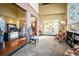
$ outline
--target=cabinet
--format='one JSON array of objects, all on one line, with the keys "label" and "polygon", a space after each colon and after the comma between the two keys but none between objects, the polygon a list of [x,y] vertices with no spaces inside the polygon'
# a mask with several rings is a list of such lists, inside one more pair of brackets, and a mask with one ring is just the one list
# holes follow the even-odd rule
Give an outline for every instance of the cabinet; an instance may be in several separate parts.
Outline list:
[{"label": "cabinet", "polygon": [[74,46],[74,42],[73,44],[74,40],[74,36],[75,38],[74,33],[70,32],[67,32],[67,37],[66,41],[69,46],[72,47]]}]

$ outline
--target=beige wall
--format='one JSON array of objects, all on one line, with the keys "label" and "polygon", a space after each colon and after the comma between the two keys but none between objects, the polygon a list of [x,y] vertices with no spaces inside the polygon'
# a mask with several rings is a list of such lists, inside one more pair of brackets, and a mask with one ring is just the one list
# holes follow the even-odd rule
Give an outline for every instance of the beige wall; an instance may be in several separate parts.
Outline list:
[{"label": "beige wall", "polygon": [[44,15],[55,14],[66,13],[66,4],[60,3],[50,3],[52,4],[45,6],[46,5],[41,5],[40,3],[40,9],[39,7],[40,13],[40,15]]},{"label": "beige wall", "polygon": [[[66,9],[67,11],[66,5],[68,4],[61,4],[57,3],[59,4],[53,4],[45,6],[44,6],[40,4],[40,20],[42,21],[40,21],[42,29],[42,34],[44,31],[44,21],[49,20],[58,20],[63,21],[64,20],[65,22],[66,18],[66,11],[67,13]],[[40,27],[40,29],[41,29],[41,28]]]},{"label": "beige wall", "polygon": [[30,5],[31,4],[25,3],[17,3],[17,5],[26,10],[25,23],[26,21],[25,26],[30,27],[31,25],[31,15],[35,16],[37,20],[37,35],[39,35],[39,25],[40,27],[39,15]]},{"label": "beige wall", "polygon": [[19,17],[23,17],[24,15],[24,11],[21,10],[21,9],[14,5],[9,3],[5,4],[3,3],[1,4],[0,5],[0,15],[7,16],[9,16],[17,19]]},{"label": "beige wall", "polygon": [[[16,25],[19,29],[19,24],[17,24],[17,20],[22,21],[20,20],[25,20],[23,19],[25,16],[25,12],[23,10],[12,4],[8,3],[7,4],[3,3],[4,4],[0,4],[0,16],[3,16],[5,21],[7,22],[5,23],[16,24]],[[21,23],[20,22],[20,24],[21,24]]]},{"label": "beige wall", "polygon": [[[65,20],[65,14],[54,14],[56,15],[52,15],[40,16],[41,23],[40,21],[42,27],[43,26],[44,26],[44,21],[49,20],[58,20],[62,21],[60,20]],[[43,33],[44,31],[44,27],[43,28]]]}]

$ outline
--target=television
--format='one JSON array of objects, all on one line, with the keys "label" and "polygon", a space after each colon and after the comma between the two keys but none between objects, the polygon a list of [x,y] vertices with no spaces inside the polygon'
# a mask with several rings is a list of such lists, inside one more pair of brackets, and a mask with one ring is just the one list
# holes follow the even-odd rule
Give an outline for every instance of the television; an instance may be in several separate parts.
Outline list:
[{"label": "television", "polygon": [[19,37],[19,33],[17,32],[10,32],[9,35],[9,39],[13,40],[11,39],[17,39]]},{"label": "television", "polygon": [[79,36],[77,35],[75,35],[75,40],[79,41]]}]

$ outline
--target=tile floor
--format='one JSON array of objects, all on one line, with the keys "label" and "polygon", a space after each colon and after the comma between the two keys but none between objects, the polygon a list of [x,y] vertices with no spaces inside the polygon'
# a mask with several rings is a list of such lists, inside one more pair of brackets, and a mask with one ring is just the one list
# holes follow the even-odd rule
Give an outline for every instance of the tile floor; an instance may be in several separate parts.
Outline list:
[{"label": "tile floor", "polygon": [[63,41],[60,45],[59,41],[53,39],[55,38],[52,36],[41,36],[40,35],[39,40],[36,45],[36,46],[33,44],[29,44],[25,46],[13,54],[12,56],[63,56],[65,51],[69,48],[71,48],[64,42]]}]

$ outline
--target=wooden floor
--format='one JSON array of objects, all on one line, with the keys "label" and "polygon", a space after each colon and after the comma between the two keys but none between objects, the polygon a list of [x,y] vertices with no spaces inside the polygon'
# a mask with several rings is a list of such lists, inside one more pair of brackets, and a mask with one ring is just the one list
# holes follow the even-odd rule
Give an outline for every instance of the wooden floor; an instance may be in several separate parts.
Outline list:
[{"label": "wooden floor", "polygon": [[23,38],[13,40],[6,42],[5,43],[5,48],[1,51],[0,52],[0,56],[3,56],[8,55],[15,51],[17,49],[26,44],[27,44],[27,40],[24,36]]}]

